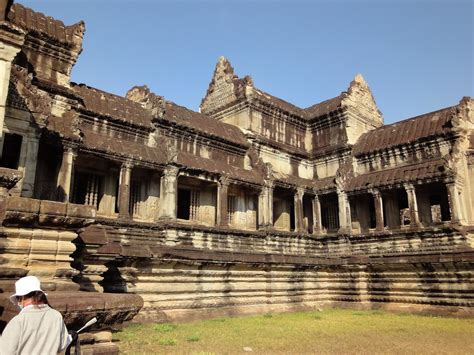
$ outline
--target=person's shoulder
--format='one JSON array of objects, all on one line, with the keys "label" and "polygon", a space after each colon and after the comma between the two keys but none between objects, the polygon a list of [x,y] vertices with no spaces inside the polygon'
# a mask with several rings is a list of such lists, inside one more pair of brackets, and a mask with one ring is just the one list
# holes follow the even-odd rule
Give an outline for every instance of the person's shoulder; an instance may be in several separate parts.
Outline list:
[{"label": "person's shoulder", "polygon": [[58,311],[57,310],[52,308],[48,306],[46,308],[47,313],[59,318],[62,318],[62,314]]}]

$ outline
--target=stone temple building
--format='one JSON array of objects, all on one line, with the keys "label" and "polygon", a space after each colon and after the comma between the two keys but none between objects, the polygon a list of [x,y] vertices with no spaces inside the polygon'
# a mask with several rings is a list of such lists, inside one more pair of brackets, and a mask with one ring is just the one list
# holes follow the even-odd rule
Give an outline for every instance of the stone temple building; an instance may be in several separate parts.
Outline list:
[{"label": "stone temple building", "polygon": [[474,124],[472,99],[466,96],[450,107],[385,126],[367,82],[358,74],[340,95],[304,109],[257,89],[251,77],[238,78],[228,60],[220,57],[198,113],[163,98],[142,85],[131,88],[123,98],[70,80],[71,71],[82,49],[85,26],[82,22],[70,26],[10,1],[0,1],[0,309],[2,327],[16,312],[7,300],[16,279],[28,274],[41,277],[53,305],[62,311],[69,325],[75,328],[96,314],[100,321],[84,340],[89,352],[117,352],[117,346],[111,342],[109,329],[133,318],[137,322],[175,320],[218,315],[284,311],[334,306],[372,308],[473,316],[474,214]]}]

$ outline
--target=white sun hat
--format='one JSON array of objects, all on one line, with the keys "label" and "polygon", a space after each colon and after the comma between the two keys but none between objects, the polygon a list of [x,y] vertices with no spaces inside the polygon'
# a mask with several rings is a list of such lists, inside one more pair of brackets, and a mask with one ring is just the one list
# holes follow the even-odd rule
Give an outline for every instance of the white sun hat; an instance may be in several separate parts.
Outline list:
[{"label": "white sun hat", "polygon": [[34,291],[40,291],[44,293],[40,286],[40,281],[37,277],[33,276],[25,276],[27,277],[20,278],[15,284],[15,294],[14,294],[10,296],[10,300],[13,304],[17,304],[17,296],[24,296]]}]

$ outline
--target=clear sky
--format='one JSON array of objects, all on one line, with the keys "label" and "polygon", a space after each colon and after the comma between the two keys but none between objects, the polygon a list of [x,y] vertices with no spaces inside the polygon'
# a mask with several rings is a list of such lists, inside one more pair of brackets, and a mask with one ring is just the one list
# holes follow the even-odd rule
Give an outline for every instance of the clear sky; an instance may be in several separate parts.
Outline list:
[{"label": "clear sky", "polygon": [[473,2],[469,0],[352,0],[318,1],[264,0],[244,1],[207,0],[156,1],[148,0],[25,0],[17,2],[63,21],[67,26],[84,19],[86,28],[82,54],[73,70],[72,80],[123,96],[131,86],[147,84],[154,93],[196,111],[207,88],[219,55],[229,58],[238,76],[251,75],[256,87],[301,107],[306,107],[337,95],[346,89],[355,75],[360,72],[368,82],[387,124],[456,104],[464,96],[473,96]]}]

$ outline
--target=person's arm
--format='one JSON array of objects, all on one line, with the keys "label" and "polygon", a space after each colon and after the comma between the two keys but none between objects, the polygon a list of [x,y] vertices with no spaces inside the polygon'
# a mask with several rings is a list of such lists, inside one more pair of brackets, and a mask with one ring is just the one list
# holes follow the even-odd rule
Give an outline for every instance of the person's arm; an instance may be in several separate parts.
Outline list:
[{"label": "person's arm", "polygon": [[21,331],[20,326],[18,320],[15,316],[7,325],[4,330],[0,339],[0,354],[5,355],[16,354],[19,344]]},{"label": "person's arm", "polygon": [[60,350],[59,348],[58,352],[63,352],[72,341],[72,339],[71,335],[69,335],[66,327],[64,323],[63,321],[63,323],[60,335]]}]

